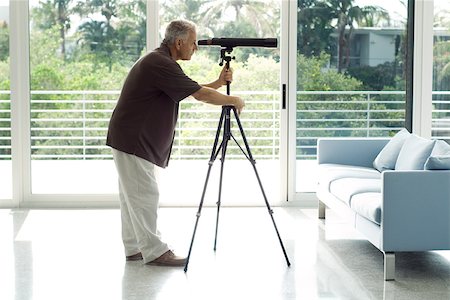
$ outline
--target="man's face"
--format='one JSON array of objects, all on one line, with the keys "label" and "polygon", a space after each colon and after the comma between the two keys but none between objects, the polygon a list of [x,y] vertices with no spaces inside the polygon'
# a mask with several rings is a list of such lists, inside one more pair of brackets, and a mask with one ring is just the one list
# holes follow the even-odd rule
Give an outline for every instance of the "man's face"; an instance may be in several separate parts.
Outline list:
[{"label": "man's face", "polygon": [[185,40],[180,40],[179,55],[178,54],[179,59],[184,60],[190,60],[192,56],[197,49],[196,32],[192,31],[190,31],[187,39]]}]

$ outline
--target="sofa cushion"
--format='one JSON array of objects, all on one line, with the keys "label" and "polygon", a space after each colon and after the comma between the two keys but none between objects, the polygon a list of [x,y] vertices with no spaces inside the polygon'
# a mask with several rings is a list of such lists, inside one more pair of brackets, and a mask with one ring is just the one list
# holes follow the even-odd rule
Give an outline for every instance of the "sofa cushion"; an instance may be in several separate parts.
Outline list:
[{"label": "sofa cushion", "polygon": [[431,153],[432,156],[439,155],[450,155],[450,145],[446,142],[442,140],[436,140],[433,149]]},{"label": "sofa cushion", "polygon": [[331,182],[338,179],[351,177],[352,178],[365,178],[380,179],[382,175],[378,171],[372,168],[358,166],[354,166],[337,164],[319,164],[319,185],[326,188],[327,191],[330,191],[329,186]]},{"label": "sofa cushion", "polygon": [[446,143],[447,142],[441,140],[437,140],[434,146],[430,156],[425,163],[424,169],[428,170],[449,170],[450,168],[450,145]]},{"label": "sofa cushion", "polygon": [[372,192],[381,192],[381,179],[365,178],[343,178],[332,181],[330,184],[330,193],[340,200],[344,202],[349,206],[351,206],[352,197],[357,194],[361,193]]},{"label": "sofa cushion", "polygon": [[435,140],[426,139],[418,136],[412,133],[406,140],[403,145],[400,151],[395,167],[396,170],[423,170],[425,163],[427,159],[430,155],[434,145]]},{"label": "sofa cushion", "polygon": [[427,160],[424,167],[427,170],[450,170],[450,155],[437,155],[435,156],[430,156]]},{"label": "sofa cushion", "polygon": [[380,152],[375,159],[373,163],[374,168],[381,172],[385,170],[394,170],[395,166],[398,156],[403,145],[406,140],[411,134],[405,129],[403,129],[394,136],[392,138],[385,146]]},{"label": "sofa cushion", "polygon": [[354,195],[351,200],[351,208],[358,214],[379,225],[381,225],[381,213],[382,193],[370,192],[368,193],[362,193]]}]

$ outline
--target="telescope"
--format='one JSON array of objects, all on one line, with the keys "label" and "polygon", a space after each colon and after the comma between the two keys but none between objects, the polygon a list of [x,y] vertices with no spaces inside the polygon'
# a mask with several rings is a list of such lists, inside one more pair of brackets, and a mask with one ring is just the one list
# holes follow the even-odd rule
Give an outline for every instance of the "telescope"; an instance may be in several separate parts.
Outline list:
[{"label": "telescope", "polygon": [[277,48],[277,38],[213,38],[206,40],[199,40],[197,45],[214,46],[219,46],[227,48],[240,47],[254,47]]}]

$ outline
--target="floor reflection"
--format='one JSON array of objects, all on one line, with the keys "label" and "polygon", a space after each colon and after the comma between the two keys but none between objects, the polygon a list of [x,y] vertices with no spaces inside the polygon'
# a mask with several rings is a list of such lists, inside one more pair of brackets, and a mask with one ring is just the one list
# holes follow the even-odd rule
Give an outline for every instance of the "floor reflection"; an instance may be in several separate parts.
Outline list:
[{"label": "floor reflection", "polygon": [[15,239],[20,231],[28,215],[28,211],[20,211],[11,211],[13,230],[12,235],[13,233],[14,264],[15,276],[15,288],[14,290],[16,299],[33,299],[33,256],[32,241],[23,241]]},{"label": "floor reflection", "polygon": [[[334,299],[450,299],[450,258],[449,251],[400,253],[396,257],[396,281],[386,283],[383,279],[383,254],[330,212],[325,222],[316,219],[316,210],[306,210],[292,207],[287,208],[275,208],[274,216],[292,265],[288,268],[272,224],[265,208],[226,208],[222,209],[217,251],[213,252],[214,232],[216,212],[215,208],[205,208],[200,219],[188,272],[184,273],[182,268],[149,267],[139,262],[125,262],[120,237],[120,215],[118,210],[0,210],[0,300],[99,299],[158,299]],[[196,213],[196,208],[166,208],[160,210],[160,226],[165,238],[179,254],[185,255],[189,246]]]}]

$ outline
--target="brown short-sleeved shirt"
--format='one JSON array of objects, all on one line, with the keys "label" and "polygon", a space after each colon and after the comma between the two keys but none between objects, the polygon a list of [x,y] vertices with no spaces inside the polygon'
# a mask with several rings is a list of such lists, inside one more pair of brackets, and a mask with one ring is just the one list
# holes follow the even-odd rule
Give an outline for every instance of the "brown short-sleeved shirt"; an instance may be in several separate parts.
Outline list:
[{"label": "brown short-sleeved shirt", "polygon": [[126,79],[117,104],[110,120],[107,137],[107,145],[118,150],[143,158],[161,167],[166,167],[170,156],[178,114],[179,102],[199,90],[201,86],[186,75],[177,62],[171,58],[169,48],[164,43],[159,48],[139,59],[131,69]]}]

